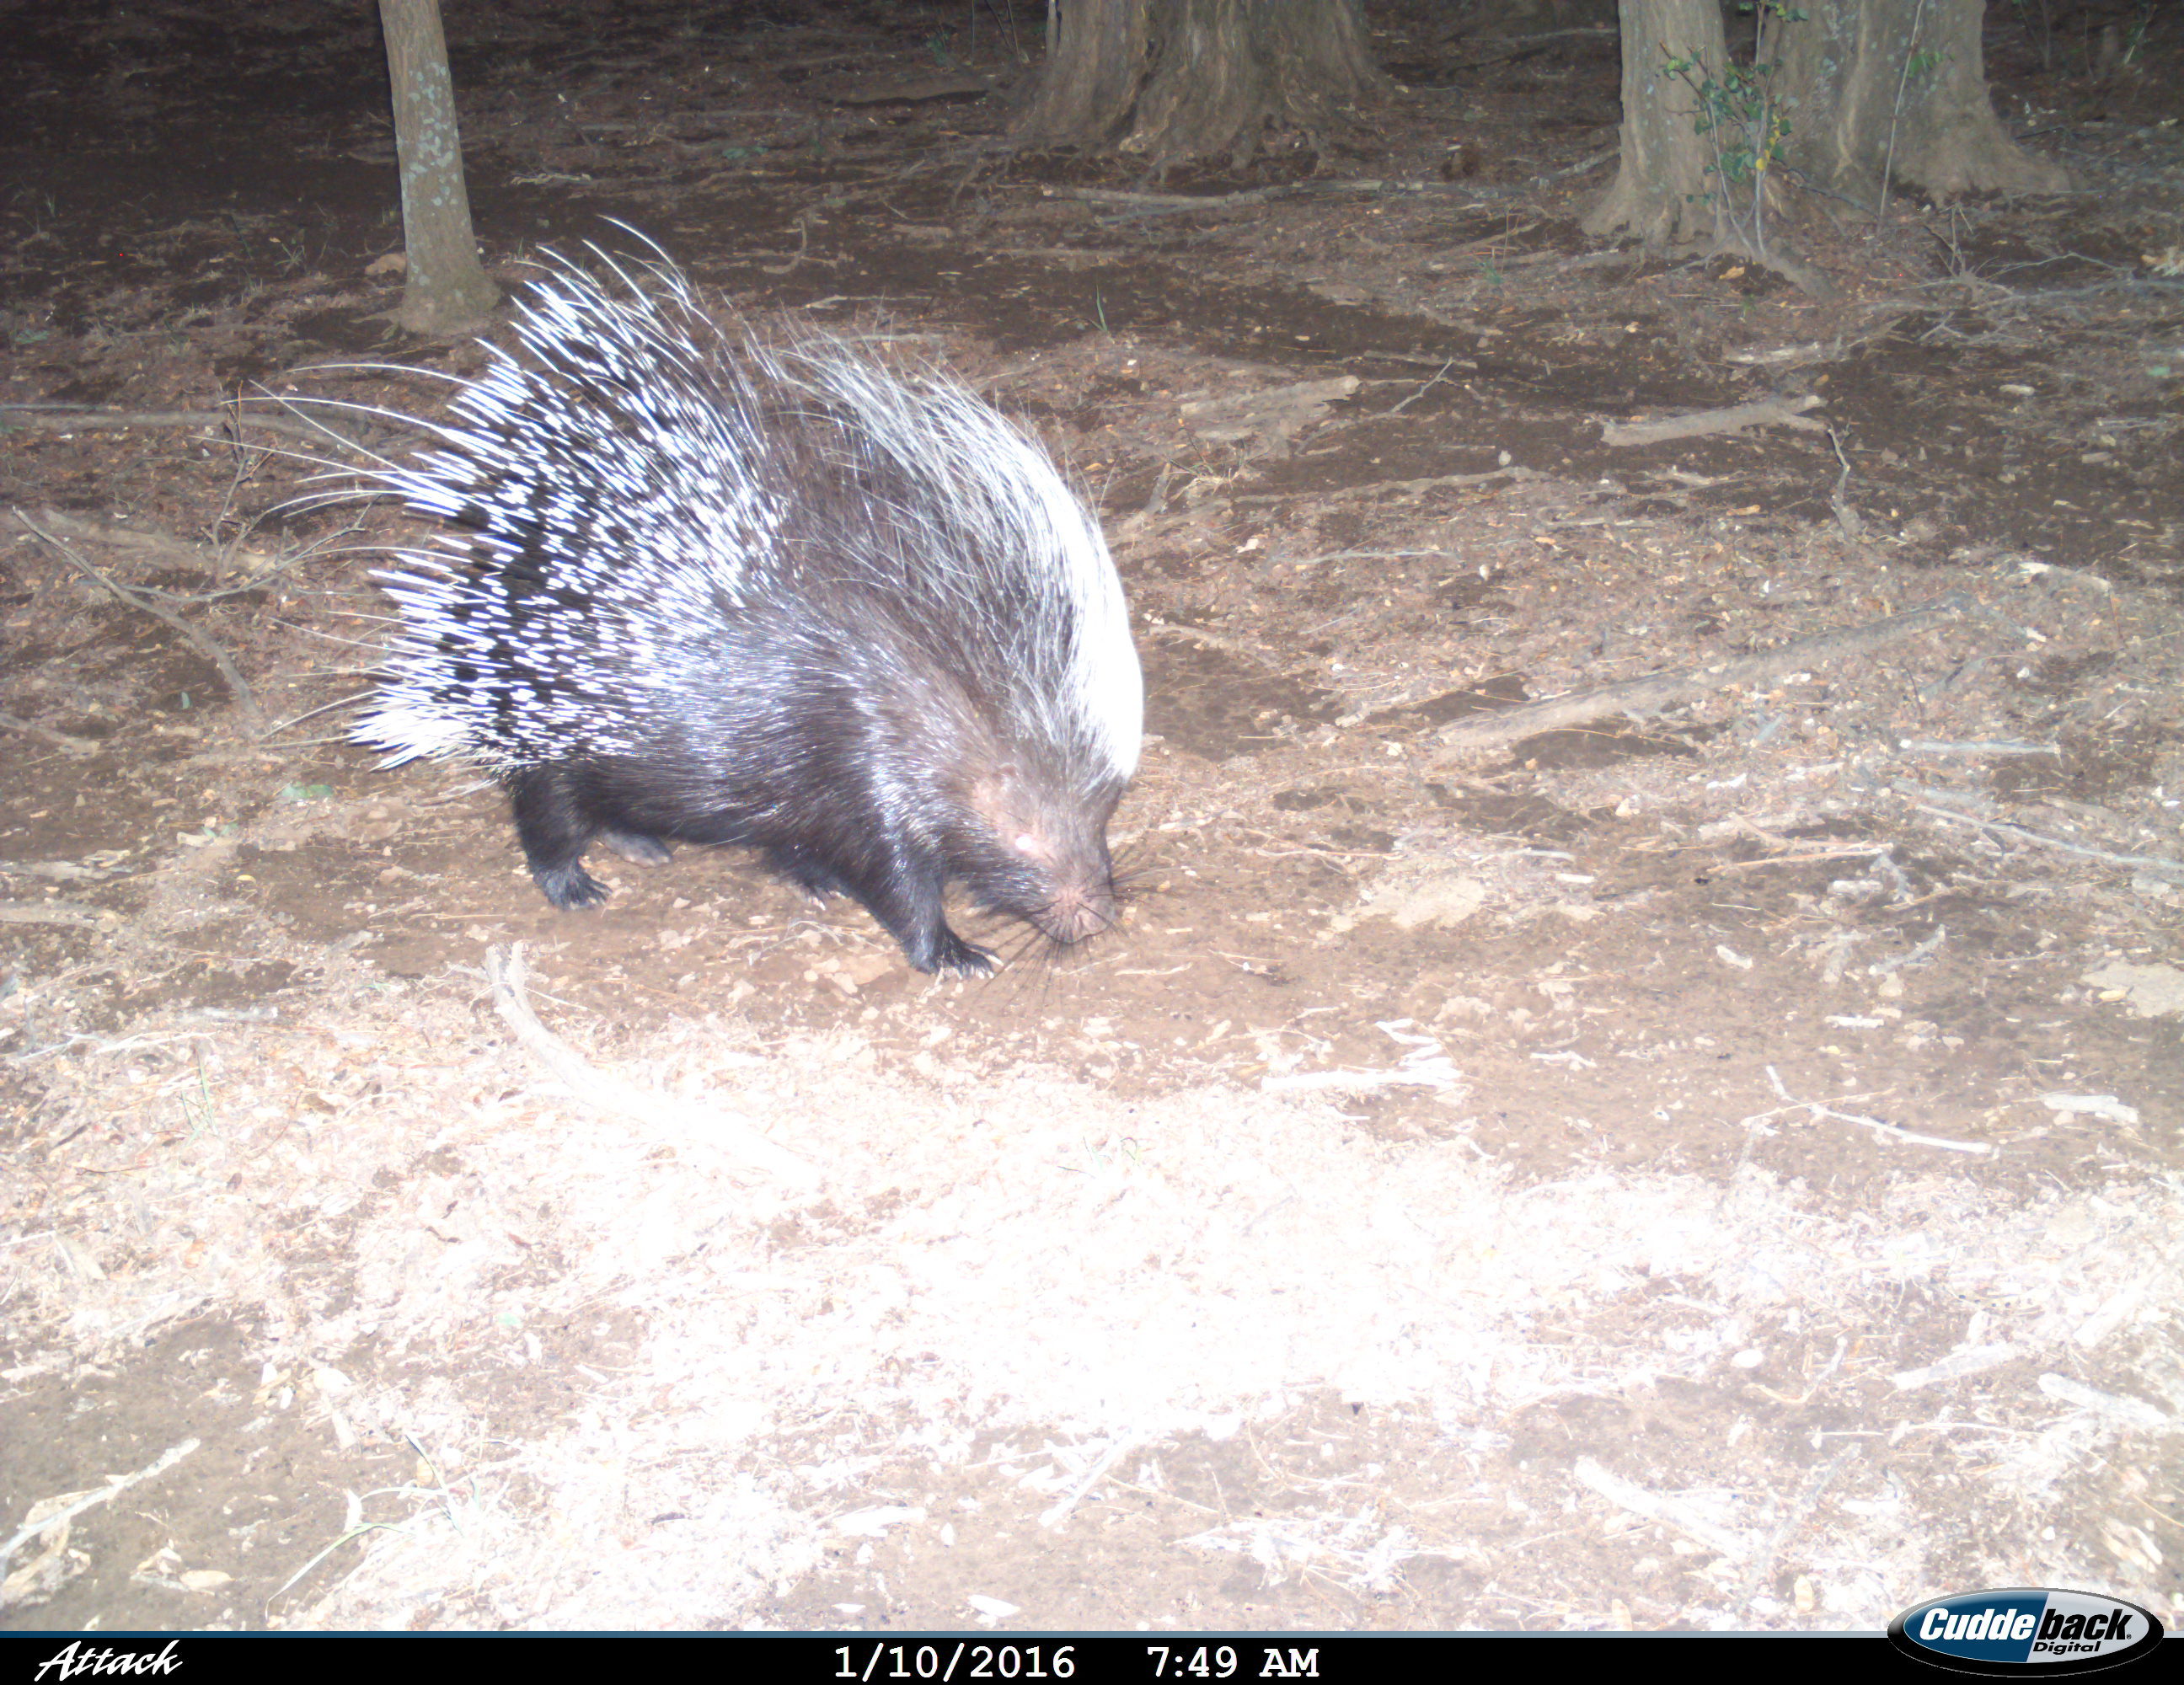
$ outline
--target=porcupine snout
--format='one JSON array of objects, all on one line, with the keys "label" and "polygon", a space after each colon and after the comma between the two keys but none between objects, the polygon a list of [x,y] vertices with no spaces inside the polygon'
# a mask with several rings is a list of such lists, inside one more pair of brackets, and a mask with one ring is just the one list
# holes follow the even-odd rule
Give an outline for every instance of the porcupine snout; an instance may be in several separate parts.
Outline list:
[{"label": "porcupine snout", "polygon": [[997,857],[967,862],[964,875],[974,895],[988,909],[1025,919],[1056,946],[1068,947],[1106,931],[1118,921],[1120,909],[1106,835],[1106,824],[1121,794],[1120,784],[1083,805],[1041,798],[1040,792],[1062,787],[1051,781],[1041,787],[1006,778],[973,789],[971,803],[983,829],[999,843]]}]

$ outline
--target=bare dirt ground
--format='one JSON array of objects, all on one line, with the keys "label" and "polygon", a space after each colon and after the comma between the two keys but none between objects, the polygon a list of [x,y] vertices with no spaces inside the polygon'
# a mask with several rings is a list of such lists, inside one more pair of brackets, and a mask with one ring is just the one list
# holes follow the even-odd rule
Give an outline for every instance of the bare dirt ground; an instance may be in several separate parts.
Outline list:
[{"label": "bare dirt ground", "polygon": [[[1748,266],[1608,252],[1575,226],[1611,167],[1618,85],[1612,36],[1495,39],[1460,7],[1374,13],[1381,60],[1406,86],[1370,134],[1233,176],[1168,179],[994,153],[1035,41],[992,10],[537,1],[449,11],[480,238],[497,272],[639,227],[738,307],[914,336],[1044,434],[1090,489],[1124,570],[1148,670],[1150,741],[1116,835],[1136,891],[1124,929],[1057,959],[1000,931],[1015,963],[980,984],[924,980],[858,908],[812,909],[733,854],[611,869],[609,906],[560,915],[530,887],[497,793],[457,768],[381,769],[339,735],[380,632],[368,551],[414,524],[287,510],[313,470],[208,426],[0,414],[0,1623],[21,1627],[1875,1627],[1919,1597],[1986,1584],[2084,1585],[2178,1614],[2184,1091],[2184,31],[2164,8],[1992,8],[1987,59],[2005,122],[2077,183],[2036,203],[1894,207],[1879,232],[1801,205],[1797,237],[1843,295],[1825,306]],[[392,335],[398,230],[382,64],[364,6],[0,5],[6,402],[206,411],[241,391],[432,407],[437,386],[356,361],[476,369],[479,351]],[[1496,741],[1462,735],[1523,701],[1662,675],[1693,678],[1665,708]],[[543,1024],[608,1087],[588,1104],[498,1010],[487,970],[519,943]],[[1617,445],[1602,426],[1774,398],[1820,424]]]}]

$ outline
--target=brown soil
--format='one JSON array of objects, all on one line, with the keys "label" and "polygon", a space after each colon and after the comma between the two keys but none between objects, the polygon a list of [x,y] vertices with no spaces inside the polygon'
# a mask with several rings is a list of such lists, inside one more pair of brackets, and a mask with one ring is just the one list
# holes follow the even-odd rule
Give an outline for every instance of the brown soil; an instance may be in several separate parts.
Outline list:
[{"label": "brown soil", "polygon": [[[1609,168],[1618,85],[1612,36],[1496,41],[1461,8],[1380,8],[1375,48],[1406,87],[1366,148],[1189,180],[995,151],[1037,43],[989,10],[538,1],[449,10],[479,238],[497,272],[640,228],[738,309],[913,333],[1044,435],[1091,490],[1128,585],[1149,681],[1148,752],[1114,833],[1135,891],[1124,929],[1063,958],[994,930],[1014,963],[993,982],[932,983],[853,905],[813,909],[733,853],[608,869],[606,908],[557,914],[529,886],[498,794],[445,766],[386,771],[340,736],[381,630],[368,552],[416,524],[295,506],[313,468],[196,425],[99,430],[0,413],[0,1532],[150,1469],[0,1562],[0,1624],[19,1627],[1873,1627],[1921,1596],[1990,1583],[2103,1587],[2176,1618],[2184,1082],[2184,36],[2164,12],[2127,63],[2098,47],[2125,3],[1990,11],[1997,108],[2078,186],[2036,203],[1894,206],[1879,230],[1793,204],[1784,232],[1842,292],[1825,306],[1748,265],[1593,250],[1576,221]],[[395,178],[370,8],[47,7],[0,3],[5,401],[169,413],[269,392],[430,410],[437,384],[358,363],[476,369],[477,349],[394,338]],[[1726,661],[1945,601],[1936,624],[1630,719],[1451,748],[1442,729],[1534,698]],[[540,1016],[636,1099],[588,1109],[512,1037],[484,981],[488,950],[525,943]],[[1825,423],[1618,447],[1601,425],[1777,397]],[[803,1187],[738,1156],[738,1121],[821,1171]],[[116,598],[97,576],[149,589],[203,642]],[[230,657],[275,728],[254,729],[208,649]]]}]

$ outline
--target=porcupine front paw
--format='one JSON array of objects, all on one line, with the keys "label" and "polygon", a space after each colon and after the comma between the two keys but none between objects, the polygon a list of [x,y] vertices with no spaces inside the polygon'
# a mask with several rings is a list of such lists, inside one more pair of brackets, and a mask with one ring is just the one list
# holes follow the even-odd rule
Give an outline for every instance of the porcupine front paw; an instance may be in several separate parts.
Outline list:
[{"label": "porcupine front paw", "polygon": [[540,891],[553,905],[564,910],[578,910],[595,906],[608,899],[610,891],[584,870],[580,863],[572,862],[564,866],[549,868],[533,867],[531,873]]},{"label": "porcupine front paw", "polygon": [[940,927],[925,954],[906,948],[912,965],[925,972],[972,977],[990,976],[1000,964],[993,952],[964,940],[944,925]]}]

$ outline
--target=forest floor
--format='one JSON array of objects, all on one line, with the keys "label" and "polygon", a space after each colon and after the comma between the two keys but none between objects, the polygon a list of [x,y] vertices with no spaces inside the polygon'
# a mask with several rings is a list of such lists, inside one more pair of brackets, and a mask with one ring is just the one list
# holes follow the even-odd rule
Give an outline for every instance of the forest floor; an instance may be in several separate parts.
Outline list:
[{"label": "forest floor", "polygon": [[[1447,7],[1374,12],[1375,49],[1404,87],[1344,151],[1167,181],[997,150],[1027,63],[992,11],[816,6],[794,25],[737,5],[563,0],[448,10],[480,242],[505,283],[539,250],[632,252],[638,229],[737,309],[914,339],[1047,439],[1097,504],[1123,571],[1148,676],[1148,745],[1112,837],[1136,890],[1123,928],[1058,957],[1003,929],[1008,969],[982,982],[923,978],[858,906],[812,907],[733,852],[610,870],[604,909],[556,913],[529,884],[499,793],[460,768],[385,769],[342,735],[384,625],[369,553],[418,523],[292,507],[315,471],[261,429],[158,418],[313,393],[429,413],[440,384],[365,362],[475,370],[479,348],[396,335],[398,230],[382,64],[366,7],[0,4],[2,402],[94,407],[0,416],[0,1534],[90,1498],[0,1562],[0,1624],[16,1627],[1874,1628],[1920,1597],[1995,1584],[2088,1587],[2179,1616],[2184,1255],[2184,33],[2165,12],[2128,64],[2088,46],[2135,7],[1992,11],[1987,61],[2004,123],[2075,181],[2037,201],[1892,205],[1879,225],[1791,203],[1782,232],[1836,287],[1825,303],[1747,264],[1610,249],[1577,225],[1613,170],[1618,61],[1612,33],[1497,41]],[[545,1028],[610,1087],[589,1104],[516,1033],[488,976],[517,945]],[[1683,681],[1624,714],[1510,731],[1497,716],[1526,702],[1659,676]],[[1773,399],[1771,423],[1633,443],[1608,427]]]}]

